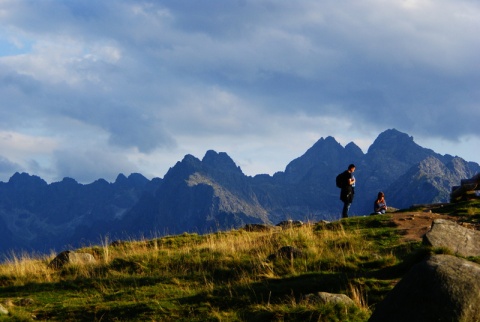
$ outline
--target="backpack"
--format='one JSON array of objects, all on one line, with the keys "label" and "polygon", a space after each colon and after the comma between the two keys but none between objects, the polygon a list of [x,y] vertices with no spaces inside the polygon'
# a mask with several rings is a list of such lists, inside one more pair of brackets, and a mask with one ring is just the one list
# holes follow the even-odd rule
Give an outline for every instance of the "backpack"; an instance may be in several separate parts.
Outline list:
[{"label": "backpack", "polygon": [[336,184],[337,188],[343,188],[345,185],[345,172],[343,172],[339,174],[336,177]]}]

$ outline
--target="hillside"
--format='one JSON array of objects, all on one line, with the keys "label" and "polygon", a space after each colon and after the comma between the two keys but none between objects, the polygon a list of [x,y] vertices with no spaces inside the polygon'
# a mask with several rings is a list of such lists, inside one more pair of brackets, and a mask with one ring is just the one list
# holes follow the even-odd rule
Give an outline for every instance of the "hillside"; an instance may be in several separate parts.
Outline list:
[{"label": "hillside", "polygon": [[[143,321],[147,320],[168,321],[367,321],[375,307],[412,266],[431,254],[448,251],[423,245],[420,240],[434,218],[448,218],[475,228],[480,222],[480,200],[429,208],[413,208],[383,215],[350,218],[329,223],[321,222],[285,227],[261,225],[243,229],[201,235],[188,233],[147,240],[105,241],[100,245],[80,249],[76,252],[92,254],[96,263],[86,264],[68,264],[57,269],[48,266],[56,254],[36,258],[28,255],[14,255],[0,266],[0,303],[9,315],[0,314],[0,319],[66,321],[86,320],[91,321]],[[322,304],[317,297],[318,292],[345,294],[353,300],[354,305]],[[469,258],[475,262],[480,262],[480,258]]]}]

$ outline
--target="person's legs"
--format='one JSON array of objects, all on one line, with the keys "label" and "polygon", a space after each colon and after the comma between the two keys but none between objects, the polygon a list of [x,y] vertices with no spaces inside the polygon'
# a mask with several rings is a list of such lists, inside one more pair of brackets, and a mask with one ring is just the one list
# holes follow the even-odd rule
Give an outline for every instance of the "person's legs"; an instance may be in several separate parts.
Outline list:
[{"label": "person's legs", "polygon": [[352,204],[348,202],[344,202],[344,204],[342,212],[342,218],[348,218],[348,215],[349,209],[351,205]]}]

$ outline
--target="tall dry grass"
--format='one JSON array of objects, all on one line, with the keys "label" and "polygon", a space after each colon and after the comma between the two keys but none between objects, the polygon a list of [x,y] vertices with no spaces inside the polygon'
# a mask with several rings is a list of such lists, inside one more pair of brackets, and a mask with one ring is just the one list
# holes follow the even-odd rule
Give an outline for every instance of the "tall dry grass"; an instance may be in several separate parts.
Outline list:
[{"label": "tall dry grass", "polygon": [[[19,254],[11,253],[9,257],[0,265],[0,277],[2,277],[4,284],[15,286],[20,286],[29,283],[44,283],[53,281],[55,273],[47,267],[48,263],[48,257],[42,256],[36,256],[31,254],[23,253]],[[53,255],[48,256],[53,258]]]},{"label": "tall dry grass", "polygon": [[[311,271],[326,271],[351,265],[352,258],[362,256],[370,251],[370,244],[364,240],[359,232],[355,230],[345,231],[340,224],[337,229],[315,230],[312,225],[306,225],[297,228],[264,232],[248,232],[241,230],[236,230],[205,235],[186,234],[147,240],[127,241],[116,247],[109,245],[109,241],[106,237],[100,245],[78,250],[92,253],[98,259],[96,264],[68,270],[73,278],[83,277],[88,278],[96,277],[96,274],[113,274],[109,268],[120,259],[128,263],[134,263],[138,269],[137,274],[172,276],[184,276],[190,274],[203,274],[207,279],[211,277],[212,270],[234,270],[238,281],[249,283],[257,279],[281,277],[287,274],[299,274]],[[14,285],[31,282],[50,282],[65,278],[65,271],[61,278],[60,273],[47,267],[56,254],[52,254],[42,257],[37,257],[26,254],[14,255],[0,266],[0,276]],[[268,256],[274,253],[283,246],[292,246],[300,249],[306,254],[305,258],[288,261],[280,261],[272,262],[267,260]]]}]

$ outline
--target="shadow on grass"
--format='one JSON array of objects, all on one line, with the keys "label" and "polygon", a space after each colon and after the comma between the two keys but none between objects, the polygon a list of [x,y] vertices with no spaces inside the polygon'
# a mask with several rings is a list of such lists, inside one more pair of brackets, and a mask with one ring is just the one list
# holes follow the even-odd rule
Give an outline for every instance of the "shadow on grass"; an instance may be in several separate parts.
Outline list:
[{"label": "shadow on grass", "polygon": [[11,294],[22,294],[31,295],[35,293],[71,291],[93,290],[97,288],[97,286],[103,282],[108,283],[114,283],[118,287],[132,287],[151,286],[160,283],[169,283],[170,279],[162,277],[122,277],[120,278],[96,279],[79,278],[77,279],[52,283],[31,283],[21,286],[10,286],[2,287],[2,297],[7,297]]},{"label": "shadow on grass", "polygon": [[360,287],[368,293],[367,300],[369,306],[379,302],[393,286],[410,268],[430,255],[430,249],[414,243],[405,245],[401,245],[391,251],[403,258],[401,262],[393,265],[376,269],[360,269],[345,268],[342,272],[308,273],[292,277],[268,279],[246,285],[219,285],[211,291],[205,292],[189,297],[178,299],[181,304],[196,305],[210,304],[221,309],[234,308],[239,310],[251,305],[260,305],[281,304],[292,300],[299,301],[306,295],[319,292],[339,293],[346,294],[350,292],[349,288],[357,281],[364,281]]},{"label": "shadow on grass", "polygon": [[123,303],[115,307],[102,308],[90,307],[62,307],[56,308],[54,312],[51,310],[40,310],[36,311],[36,319],[48,321],[50,320],[65,321],[130,321],[147,319],[155,310],[144,303]]}]

